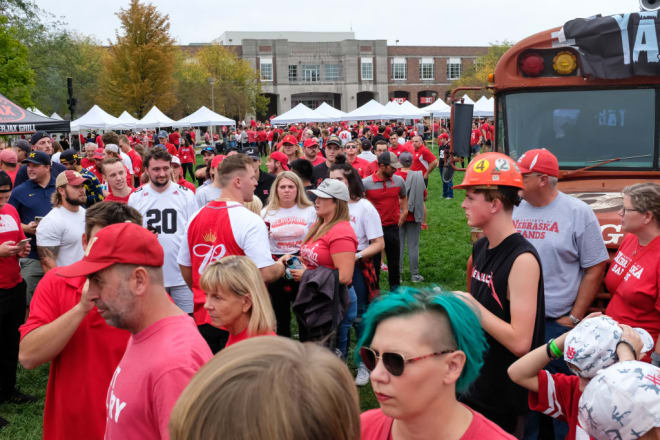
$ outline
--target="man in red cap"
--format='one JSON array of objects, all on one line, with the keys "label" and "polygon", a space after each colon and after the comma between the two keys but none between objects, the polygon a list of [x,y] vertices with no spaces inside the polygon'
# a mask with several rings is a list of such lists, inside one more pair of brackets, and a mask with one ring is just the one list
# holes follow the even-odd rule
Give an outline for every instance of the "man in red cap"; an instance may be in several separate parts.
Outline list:
[{"label": "man in red cap", "polygon": [[18,170],[17,167],[18,160],[16,152],[12,148],[8,148],[0,151],[0,169],[6,172],[10,177],[13,183],[15,180],[16,174]]},{"label": "man in red cap", "polygon": [[199,281],[204,270],[209,264],[228,255],[247,255],[260,270],[264,281],[268,283],[280,278],[284,275],[284,265],[281,259],[274,263],[270,251],[267,228],[261,217],[244,207],[244,203],[252,200],[257,183],[252,159],[244,154],[237,154],[225,158],[218,171],[223,195],[218,199],[208,203],[191,217],[188,223],[186,233],[186,241],[181,245],[178,257],[181,273],[194,294],[194,318],[201,332],[214,353],[220,350],[226,341],[227,333],[212,326],[207,312],[203,306],[206,300],[204,291],[200,288]]},{"label": "man in red cap", "polygon": [[[50,361],[50,368],[43,419],[43,440],[102,439],[105,431],[106,417],[105,397],[113,374],[124,353],[129,336],[128,332],[107,325],[84,288],[86,277],[66,278],[58,276],[63,267],[58,267],[46,273],[36,289],[27,321],[20,329],[21,335],[19,359],[24,368],[33,369]],[[85,232],[82,236],[82,247],[86,247],[100,229],[111,224],[130,222],[141,225],[141,215],[134,209],[118,203],[97,203],[86,211]],[[84,380],[84,392],[79,393],[72,391],[80,388]]]},{"label": "man in red cap", "polygon": [[288,160],[287,156],[283,153],[279,151],[274,151],[270,156],[267,163],[268,172],[272,175],[276,176],[283,171],[288,171]]},{"label": "man in red cap", "polygon": [[[533,149],[524,153],[518,161],[523,180],[522,202],[513,210],[513,221],[517,231],[533,244],[539,254],[544,273],[550,275],[544,277],[545,305],[545,337],[547,341],[568,331],[584,318],[600,287],[609,257],[603,240],[599,223],[592,209],[584,202],[558,190],[559,167],[557,158],[547,149]],[[573,374],[562,359],[550,363],[546,369],[552,373]],[[564,422],[553,419],[555,434],[566,436],[569,426]],[[539,430],[538,418],[530,423]]]},{"label": "man in red cap", "polygon": [[538,255],[534,247],[513,227],[512,216],[513,207],[520,203],[519,190],[523,188],[522,176],[515,162],[506,155],[499,153],[485,153],[475,157],[469,164],[462,183],[454,188],[467,190],[462,206],[469,226],[483,229],[484,237],[474,243],[471,259],[470,281],[470,292],[462,295],[476,310],[487,336],[489,349],[479,376],[461,400],[512,434],[524,424],[525,416],[528,412],[527,391],[512,382],[507,373],[507,369],[515,360],[543,343],[544,317],[543,279]]},{"label": "man in red cap", "polygon": [[95,305],[103,319],[111,326],[126,330],[131,334],[126,350],[111,379],[106,399],[106,418],[105,439],[168,438],[168,425],[170,413],[180,394],[200,367],[212,357],[210,350],[197,330],[192,319],[171,301],[164,287],[163,276],[164,253],[156,235],[135,223],[120,223],[100,229],[88,244],[82,261],[61,269],[59,275],[65,277],[87,277],[87,308]]},{"label": "man in red cap", "polygon": [[79,172],[71,170],[66,170],[58,175],[55,184],[56,188],[51,198],[53,208],[38,224],[36,232],[37,250],[44,273],[45,273],[57,266],[63,266],[71,264],[81,259],[83,255],[83,250],[80,239],[84,231],[85,207],[87,200],[84,184],[86,180]]},{"label": "man in red cap", "polygon": [[314,166],[318,165],[326,161],[322,154],[319,153],[319,144],[317,138],[311,138],[304,141],[303,146],[303,158],[307,160]]}]

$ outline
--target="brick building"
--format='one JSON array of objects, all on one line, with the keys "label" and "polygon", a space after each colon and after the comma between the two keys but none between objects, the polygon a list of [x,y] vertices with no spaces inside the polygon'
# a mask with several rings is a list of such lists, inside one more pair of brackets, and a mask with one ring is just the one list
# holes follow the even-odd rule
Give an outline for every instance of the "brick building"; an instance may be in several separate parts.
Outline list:
[{"label": "brick building", "polygon": [[450,88],[451,81],[459,79],[462,72],[475,61],[476,57],[487,54],[488,47],[424,46],[388,46],[386,40],[356,40],[353,32],[226,32],[213,42],[228,46],[260,73],[262,92],[270,98],[270,106],[266,116],[283,113],[299,103],[315,108],[324,101],[347,113],[374,98],[383,104],[392,99],[406,99],[418,106],[430,105],[437,98],[444,99]]}]

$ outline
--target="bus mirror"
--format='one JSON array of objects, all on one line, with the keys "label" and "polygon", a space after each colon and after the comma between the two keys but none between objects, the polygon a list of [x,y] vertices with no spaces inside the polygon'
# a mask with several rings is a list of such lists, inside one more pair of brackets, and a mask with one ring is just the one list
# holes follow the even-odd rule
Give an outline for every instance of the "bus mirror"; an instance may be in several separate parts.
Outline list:
[{"label": "bus mirror", "polygon": [[470,140],[472,127],[473,109],[473,104],[466,104],[454,103],[453,119],[451,127],[452,129],[452,149],[455,156],[467,158],[470,154]]}]

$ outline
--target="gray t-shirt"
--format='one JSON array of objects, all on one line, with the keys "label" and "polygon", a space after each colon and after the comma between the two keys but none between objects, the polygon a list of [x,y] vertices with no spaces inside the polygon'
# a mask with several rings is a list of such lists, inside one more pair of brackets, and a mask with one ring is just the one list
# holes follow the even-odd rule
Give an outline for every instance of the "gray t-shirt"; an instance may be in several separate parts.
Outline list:
[{"label": "gray t-shirt", "polygon": [[540,256],[543,273],[545,297],[545,317],[556,318],[567,315],[574,304],[582,278],[584,270],[608,259],[608,254],[602,238],[600,226],[592,209],[584,202],[559,191],[557,198],[544,207],[535,207],[523,200],[519,206],[514,208],[513,217],[515,227],[524,237],[534,245]]},{"label": "gray t-shirt", "polygon": [[195,194],[195,201],[197,205],[197,209],[200,209],[206,205],[210,201],[218,199],[221,195],[222,190],[212,184],[208,184],[210,185],[205,185],[198,188]]}]

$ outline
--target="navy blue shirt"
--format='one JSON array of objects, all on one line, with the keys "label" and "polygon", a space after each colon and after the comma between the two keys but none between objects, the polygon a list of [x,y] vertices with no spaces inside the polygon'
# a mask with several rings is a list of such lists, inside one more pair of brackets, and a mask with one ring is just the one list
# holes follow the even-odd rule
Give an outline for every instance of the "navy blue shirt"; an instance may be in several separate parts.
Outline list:
[{"label": "navy blue shirt", "polygon": [[[37,216],[45,217],[52,209],[51,196],[55,190],[56,177],[51,172],[51,178],[48,184],[45,188],[30,180],[28,180],[14,188],[8,202],[15,207],[18,212],[21,223],[28,224]],[[26,234],[26,237],[30,238],[31,250],[28,258],[38,259],[36,240],[36,235]]]},{"label": "navy blue shirt", "polygon": [[[27,172],[27,164],[21,166],[17,172],[14,183],[14,187],[17,187],[23,183],[29,180]],[[67,169],[61,164],[57,162],[51,162],[51,175],[55,178],[62,172]]]}]

